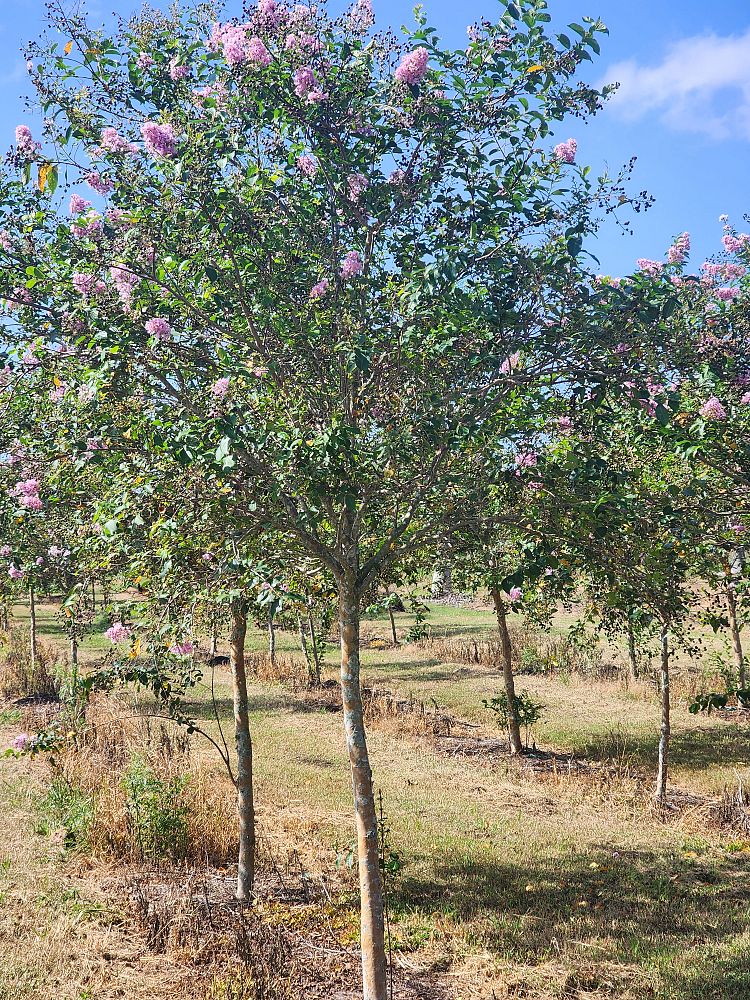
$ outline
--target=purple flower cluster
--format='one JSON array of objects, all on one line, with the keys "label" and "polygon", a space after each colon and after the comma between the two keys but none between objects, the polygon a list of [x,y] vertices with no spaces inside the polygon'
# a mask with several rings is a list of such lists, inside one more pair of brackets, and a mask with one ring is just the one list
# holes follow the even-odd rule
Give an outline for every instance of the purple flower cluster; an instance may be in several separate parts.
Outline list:
[{"label": "purple flower cluster", "polygon": [[306,98],[307,103],[319,103],[328,99],[329,94],[323,91],[313,71],[309,66],[305,66],[296,70],[293,76],[295,94],[301,98]]},{"label": "purple flower cluster", "polygon": [[709,420],[725,420],[727,417],[727,413],[724,407],[720,401],[716,396],[712,396],[702,405],[699,411],[701,416]]},{"label": "purple flower cluster", "polygon": [[115,129],[111,127],[107,127],[102,132],[100,140],[100,145],[102,149],[116,153],[133,154],[138,152],[138,147],[119,135]]},{"label": "purple flower cluster", "polygon": [[638,269],[644,273],[652,277],[658,276],[662,273],[664,266],[663,262],[643,258],[639,258],[636,262]]},{"label": "purple flower cluster", "polygon": [[172,328],[169,322],[165,318],[155,317],[147,321],[144,326],[147,333],[159,341],[168,341],[172,335]]},{"label": "purple flower cluster", "polygon": [[683,264],[689,253],[691,245],[690,237],[689,233],[685,232],[676,239],[674,243],[669,249],[667,253],[667,259],[669,264]]},{"label": "purple flower cluster", "polygon": [[313,286],[309,294],[310,300],[315,300],[320,298],[325,295],[329,287],[329,282],[327,278],[324,278]]},{"label": "purple flower cluster", "polygon": [[355,250],[350,250],[344,257],[340,271],[340,277],[346,280],[361,273],[363,269],[363,262],[359,252]]},{"label": "purple flower cluster", "polygon": [[133,290],[141,279],[124,265],[115,265],[110,268],[110,275],[124,309],[128,313],[132,307]]},{"label": "purple flower cluster", "polygon": [[34,157],[41,148],[41,144],[35,141],[29,127],[25,125],[18,125],[15,130],[16,142],[19,152],[28,158]]},{"label": "purple flower cluster", "polygon": [[127,641],[131,638],[132,633],[132,629],[126,626],[120,621],[115,621],[111,627],[105,631],[105,636],[114,644]]},{"label": "purple flower cluster", "polygon": [[71,197],[69,207],[70,215],[77,215],[86,212],[91,206],[91,202],[85,199],[75,192]]},{"label": "purple flower cluster", "polygon": [[566,142],[559,143],[554,148],[554,155],[557,160],[564,163],[573,164],[575,161],[577,150],[577,140],[573,138],[569,138]]},{"label": "purple flower cluster", "polygon": [[301,173],[305,176],[312,179],[317,175],[318,167],[316,160],[312,156],[304,154],[297,158],[297,166]]},{"label": "purple flower cluster", "polygon": [[30,510],[37,510],[41,509],[43,505],[39,495],[40,483],[38,479],[32,478],[17,482],[10,491],[10,495],[18,499],[20,506]]},{"label": "purple flower cluster", "polygon": [[91,171],[85,178],[87,184],[101,196],[105,196],[111,193],[114,189],[114,184],[111,179],[103,177],[98,171]]},{"label": "purple flower cluster", "polygon": [[180,63],[178,57],[174,56],[170,61],[169,66],[169,73],[170,77],[173,81],[177,81],[184,79],[190,75],[190,68],[186,65]]},{"label": "purple flower cluster", "polygon": [[74,290],[79,294],[87,298],[102,294],[106,291],[106,285],[94,275],[77,272],[72,275],[71,282]]},{"label": "purple flower cluster", "polygon": [[154,122],[147,122],[142,125],[141,129],[146,149],[151,156],[156,159],[165,159],[173,157],[175,153],[176,139],[172,126],[159,124]]},{"label": "purple flower cluster", "polygon": [[395,72],[395,79],[400,82],[409,85],[415,85],[420,83],[426,75],[429,58],[429,54],[427,49],[421,46],[404,56]]},{"label": "purple flower cluster", "polygon": [[347,185],[348,191],[347,196],[349,201],[356,204],[369,185],[369,181],[365,175],[361,173],[355,173],[347,176]]}]

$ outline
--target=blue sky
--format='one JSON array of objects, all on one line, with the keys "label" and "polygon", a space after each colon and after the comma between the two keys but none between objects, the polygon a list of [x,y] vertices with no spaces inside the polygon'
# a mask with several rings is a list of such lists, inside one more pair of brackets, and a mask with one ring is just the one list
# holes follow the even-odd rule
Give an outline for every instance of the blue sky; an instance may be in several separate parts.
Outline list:
[{"label": "blue sky", "polygon": [[[619,81],[622,89],[601,116],[585,128],[576,121],[569,131],[578,139],[579,161],[589,163],[595,171],[607,166],[613,172],[633,155],[638,157],[633,190],[647,189],[657,200],[653,209],[633,219],[634,236],[623,236],[614,226],[606,226],[594,248],[605,274],[631,273],[637,256],[660,258],[674,235],[687,229],[693,238],[693,267],[721,248],[719,215],[726,213],[742,229],[742,215],[750,210],[750,0],[549,0],[549,10],[560,25],[587,15],[603,18],[611,33],[603,42],[601,58],[587,71],[591,82]],[[25,88],[25,66],[19,51],[26,40],[40,33],[44,11],[43,0],[0,0],[0,147],[12,143],[14,127],[23,117],[21,96]],[[483,16],[492,19],[499,7],[491,0],[466,0],[462,3],[435,0],[425,4],[430,20],[449,44],[463,44],[468,24]],[[398,0],[372,0],[379,26],[411,22],[412,5]],[[93,20],[100,20],[115,4],[94,0],[89,5]],[[133,0],[116,0],[117,12],[124,15],[139,7]]]}]

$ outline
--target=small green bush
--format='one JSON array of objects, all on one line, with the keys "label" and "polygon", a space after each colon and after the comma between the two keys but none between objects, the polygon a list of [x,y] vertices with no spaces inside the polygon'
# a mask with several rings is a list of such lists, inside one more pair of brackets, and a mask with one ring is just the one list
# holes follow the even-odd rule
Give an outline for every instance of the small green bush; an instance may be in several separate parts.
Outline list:
[{"label": "small green bush", "polygon": [[186,857],[188,844],[188,808],[181,796],[189,779],[183,776],[166,780],[157,776],[144,757],[134,756],[123,778],[123,787],[126,794],[126,808],[133,838],[138,847],[142,858],[158,859],[162,858],[179,859]]},{"label": "small green bush", "polygon": [[40,819],[37,826],[38,832],[45,834],[61,828],[65,831],[64,847],[68,850],[85,844],[88,830],[94,816],[94,802],[92,797],[88,795],[80,788],[61,775],[57,775],[52,779],[46,795],[41,801],[39,808]]}]

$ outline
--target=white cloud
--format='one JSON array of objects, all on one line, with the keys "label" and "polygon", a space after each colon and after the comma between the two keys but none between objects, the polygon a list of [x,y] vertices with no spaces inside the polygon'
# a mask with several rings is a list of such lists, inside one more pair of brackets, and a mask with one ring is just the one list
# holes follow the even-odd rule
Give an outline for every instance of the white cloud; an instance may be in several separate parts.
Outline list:
[{"label": "white cloud", "polygon": [[622,61],[610,67],[600,83],[620,82],[620,87],[609,103],[610,111],[625,120],[634,121],[654,114],[669,129],[704,134],[714,139],[740,138],[750,141],[750,29],[743,35],[723,37],[711,34],[686,38],[670,46],[661,62],[650,66],[641,65],[635,60]]}]

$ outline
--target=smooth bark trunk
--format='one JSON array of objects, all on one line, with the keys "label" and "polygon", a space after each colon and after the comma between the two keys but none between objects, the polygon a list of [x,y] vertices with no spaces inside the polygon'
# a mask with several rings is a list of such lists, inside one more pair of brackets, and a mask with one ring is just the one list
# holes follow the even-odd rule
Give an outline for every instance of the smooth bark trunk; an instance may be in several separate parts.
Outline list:
[{"label": "smooth bark trunk", "polygon": [[660,680],[661,702],[661,723],[658,753],[658,767],[655,794],[656,799],[661,803],[665,802],[667,789],[670,734],[670,717],[669,634],[668,629],[664,624],[661,631],[661,661]]},{"label": "smooth bark trunk", "polygon": [[30,628],[30,646],[31,670],[32,676],[35,672],[37,655],[37,630],[36,615],[35,592],[32,586],[29,591]]},{"label": "smooth bark trunk", "polygon": [[511,754],[519,754],[523,752],[512,663],[512,646],[507,623],[507,617],[504,603],[500,591],[493,590],[492,595],[496,613],[500,638],[503,676],[506,696],[508,704],[508,730],[510,750]]},{"label": "smooth bark trunk", "polygon": [[734,659],[738,677],[738,687],[743,690],[746,686],[746,680],[743,650],[737,612],[736,594],[731,583],[726,585],[726,596],[732,643]]},{"label": "smooth bark trunk", "polygon": [[247,682],[245,664],[245,642],[247,627],[246,610],[242,604],[235,602],[232,607],[232,620],[230,638],[230,664],[232,676],[235,730],[237,761],[236,779],[239,833],[238,869],[236,896],[240,900],[249,900],[252,894],[254,879],[255,849],[255,819],[253,793],[253,754],[249,723]]},{"label": "smooth bark trunk", "polygon": [[361,915],[361,953],[363,980],[363,1000],[387,1000],[387,963],[385,945],[384,901],[378,850],[378,827],[372,776],[367,749],[360,684],[359,637],[359,597],[353,577],[349,576],[339,581],[341,652],[341,680],[347,747],[350,761],[357,833]]},{"label": "smooth bark trunk", "polygon": [[392,607],[389,604],[388,611],[390,622],[392,635],[392,639],[394,646],[399,646],[397,635],[395,619]]},{"label": "smooth bark trunk", "polygon": [[218,623],[215,619],[212,621],[209,651],[209,655],[212,660],[216,657],[218,646]]},{"label": "smooth bark trunk", "polygon": [[638,678],[638,666],[632,613],[628,613],[627,632],[629,669],[629,680],[634,683]]}]

